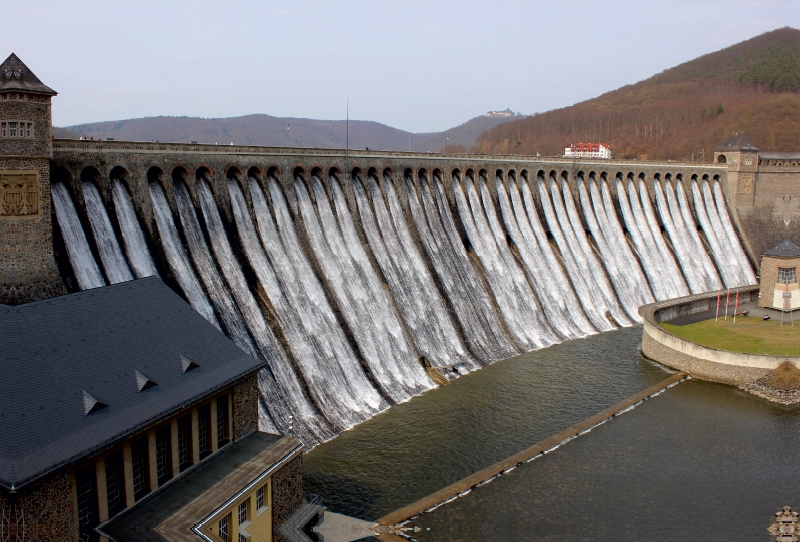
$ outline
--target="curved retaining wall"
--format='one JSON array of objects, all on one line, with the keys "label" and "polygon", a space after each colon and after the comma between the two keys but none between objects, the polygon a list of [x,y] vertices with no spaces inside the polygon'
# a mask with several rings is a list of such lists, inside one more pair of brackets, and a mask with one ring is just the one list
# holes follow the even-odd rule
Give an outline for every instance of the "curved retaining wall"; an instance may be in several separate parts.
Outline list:
[{"label": "curved retaining wall", "polygon": [[[706,293],[642,306],[639,310],[644,322],[643,332],[642,351],[646,356],[662,364],[688,373],[698,378],[735,385],[755,381],[780,365],[788,361],[800,369],[800,356],[774,356],[744,353],[715,349],[697,344],[672,334],[660,326],[660,322],[671,320],[679,316],[688,315],[713,309],[716,305],[717,293]],[[758,286],[749,286],[738,289],[741,304],[758,299]],[[738,290],[731,290],[732,295]]]}]

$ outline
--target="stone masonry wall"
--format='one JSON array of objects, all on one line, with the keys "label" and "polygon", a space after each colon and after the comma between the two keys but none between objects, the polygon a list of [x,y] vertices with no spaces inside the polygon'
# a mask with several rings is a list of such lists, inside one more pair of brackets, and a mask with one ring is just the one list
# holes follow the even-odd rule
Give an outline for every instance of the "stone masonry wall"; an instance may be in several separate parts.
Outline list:
[{"label": "stone masonry wall", "polygon": [[12,496],[7,494],[0,494],[0,508],[5,515],[2,526],[4,534],[12,533],[10,540],[33,542],[73,542],[76,536],[75,513],[72,495],[72,480],[69,473],[59,473],[20,491]]},{"label": "stone masonry wall", "polygon": [[288,462],[272,476],[272,522],[273,542],[287,542],[286,538],[280,533],[279,527],[301,507],[303,500],[303,484],[302,480],[303,470],[303,458],[301,454]]},{"label": "stone masonry wall", "polygon": [[0,219],[0,281],[0,304],[14,305],[62,295],[66,292],[55,261],[53,251],[52,203],[50,192],[50,172],[48,158],[4,158],[0,155],[0,170],[38,170],[41,183],[41,216],[37,218]]},{"label": "stone masonry wall", "polygon": [[[0,205],[0,304],[14,305],[47,298],[66,293],[64,286],[54,259],[52,238],[53,234],[49,160],[52,151],[50,105],[50,97],[30,96],[30,101],[0,100],[0,121],[22,121],[34,123],[33,138],[0,138],[0,171],[38,171],[40,180],[38,200],[41,213],[35,217],[5,216]],[[11,187],[0,186],[0,197]]]},{"label": "stone masonry wall", "polygon": [[254,373],[236,384],[233,388],[232,400],[233,408],[233,437],[236,441],[250,432],[258,429],[258,399],[259,393],[257,381],[257,374]]}]

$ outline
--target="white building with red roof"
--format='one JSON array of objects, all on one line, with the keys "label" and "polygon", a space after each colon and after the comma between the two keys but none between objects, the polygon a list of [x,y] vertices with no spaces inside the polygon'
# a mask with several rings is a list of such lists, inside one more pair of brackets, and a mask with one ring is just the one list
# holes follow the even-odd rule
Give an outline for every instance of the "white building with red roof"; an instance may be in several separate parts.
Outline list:
[{"label": "white building with red roof", "polygon": [[610,146],[602,143],[574,143],[564,148],[565,150],[564,157],[597,158],[612,159],[612,150]]}]

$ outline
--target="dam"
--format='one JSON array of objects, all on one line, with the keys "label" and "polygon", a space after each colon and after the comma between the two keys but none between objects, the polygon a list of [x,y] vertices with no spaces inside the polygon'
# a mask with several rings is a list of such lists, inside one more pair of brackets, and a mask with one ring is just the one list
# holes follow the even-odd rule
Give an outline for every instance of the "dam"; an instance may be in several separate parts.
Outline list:
[{"label": "dam", "polygon": [[[127,541],[146,515],[151,525],[199,525],[223,542],[252,527],[260,540],[285,540],[294,517],[305,517],[303,490],[321,495],[331,511],[384,523],[384,538],[411,528],[419,540],[471,538],[487,528],[485,539],[523,539],[525,534],[596,533],[623,525],[605,504],[622,502],[662,532],[753,532],[774,504],[767,497],[780,486],[781,505],[793,504],[779,467],[789,461],[763,444],[797,433],[791,411],[774,424],[775,408],[740,390],[687,379],[646,357],[650,309],[677,313],[708,309],[719,290],[754,297],[755,264],[774,234],[789,238],[799,219],[795,187],[800,168],[790,153],[762,153],[744,134],[734,134],[715,150],[712,163],[505,156],[62,139],[50,135],[50,90],[12,54],[0,76],[0,184],[0,325],[9,415],[0,419],[9,447],[0,454],[0,532],[23,540],[97,540],[99,534]],[[764,479],[751,483],[727,516],[715,505],[741,473],[760,469],[765,456]],[[264,457],[235,472],[250,479],[216,492],[209,484],[239,457]],[[602,478],[609,468],[675,491],[645,491],[640,484],[611,484]],[[200,494],[182,491],[190,486],[202,491],[205,518],[171,512]],[[590,524],[553,526],[578,500]],[[681,477],[667,483],[660,472],[679,472]],[[700,462],[691,456],[696,449],[711,450]],[[524,460],[519,450],[540,450]],[[225,500],[232,490],[245,500]],[[171,509],[160,507],[179,494]]]},{"label": "dam", "polygon": [[453,378],[499,360],[570,340],[640,323],[639,305],[687,295],[756,283],[753,266],[726,200],[727,165],[458,155],[440,155],[324,150],[53,139],[50,176],[53,204],[53,242],[56,264],[69,292],[157,275],[246,352],[268,362],[259,375],[261,429],[296,436],[310,448],[435,385],[418,360],[422,355]]}]

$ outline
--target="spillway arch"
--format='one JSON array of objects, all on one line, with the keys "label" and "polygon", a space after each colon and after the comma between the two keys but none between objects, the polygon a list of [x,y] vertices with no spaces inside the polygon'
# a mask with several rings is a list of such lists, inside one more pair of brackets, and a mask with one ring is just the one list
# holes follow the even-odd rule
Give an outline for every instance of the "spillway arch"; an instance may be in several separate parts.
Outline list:
[{"label": "spillway arch", "polygon": [[[423,157],[410,163],[396,156],[354,156],[346,176],[341,159],[333,155],[306,158],[286,152],[242,157],[235,151],[221,156],[172,153],[56,156],[52,168],[52,182],[62,197],[55,227],[54,245],[62,275],[71,278],[71,290],[81,289],[72,266],[82,257],[90,285],[93,264],[101,282],[120,281],[125,268],[138,277],[150,266],[201,313],[247,351],[272,359],[271,381],[262,381],[263,425],[286,432],[294,429],[285,419],[290,411],[305,417],[293,426],[311,446],[399,401],[405,400],[433,385],[419,374],[419,354],[458,374],[538,346],[632,323],[631,307],[656,293],[643,271],[638,284],[618,272],[633,264],[650,271],[658,264],[646,261],[647,246],[674,253],[676,245],[715,252],[698,223],[701,202],[709,220],[728,228],[726,202],[719,197],[721,172],[685,165],[679,167],[604,163],[519,163],[494,157],[478,159]],[[326,341],[340,345],[325,369],[349,399],[323,408],[334,397],[323,394],[309,360],[326,356]],[[603,277],[604,302],[591,289],[573,298],[572,310],[547,294],[548,289],[576,289],[575,280],[599,281]],[[514,306],[537,307],[525,318],[539,330],[524,338],[511,320]],[[733,247],[736,231],[720,233],[717,251]],[[283,290],[263,287],[271,277],[262,266],[274,267]],[[656,184],[672,197],[672,211],[657,199]],[[372,349],[373,344],[393,343],[400,357]],[[590,314],[589,302],[595,305],[592,324],[573,321],[582,313]],[[320,260],[336,253],[338,268]],[[691,228],[669,227],[678,216]],[[260,319],[270,330],[260,339]],[[295,374],[276,377],[279,366]],[[676,286],[683,280],[680,268],[673,276]],[[260,236],[244,241],[243,234]],[[631,236],[639,231],[639,245]],[[747,280],[743,270],[736,280]]]}]

